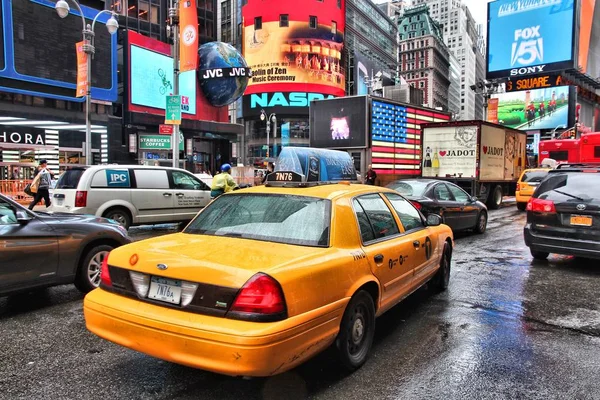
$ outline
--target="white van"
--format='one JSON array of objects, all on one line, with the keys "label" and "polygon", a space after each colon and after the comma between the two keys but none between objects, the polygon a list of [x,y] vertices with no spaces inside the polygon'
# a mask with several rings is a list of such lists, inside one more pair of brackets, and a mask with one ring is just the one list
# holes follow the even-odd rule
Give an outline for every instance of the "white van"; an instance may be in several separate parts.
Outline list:
[{"label": "white van", "polygon": [[53,190],[51,208],[47,211],[77,214],[90,214],[115,220],[128,229],[132,225],[151,224],[171,222],[184,222],[193,219],[200,209],[206,206],[211,200],[209,186],[186,170],[174,168],[155,166],[125,165],[100,165],[102,166],[78,167],[66,170],[61,176]]}]

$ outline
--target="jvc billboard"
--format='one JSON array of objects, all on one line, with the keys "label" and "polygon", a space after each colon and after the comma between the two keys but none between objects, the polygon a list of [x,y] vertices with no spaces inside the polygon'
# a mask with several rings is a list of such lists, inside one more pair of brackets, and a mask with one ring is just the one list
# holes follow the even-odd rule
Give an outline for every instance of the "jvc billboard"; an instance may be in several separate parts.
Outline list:
[{"label": "jvc billboard", "polygon": [[575,18],[576,0],[499,0],[488,4],[488,38],[487,75],[488,79],[520,76],[573,68],[576,57],[574,44],[575,40]]}]

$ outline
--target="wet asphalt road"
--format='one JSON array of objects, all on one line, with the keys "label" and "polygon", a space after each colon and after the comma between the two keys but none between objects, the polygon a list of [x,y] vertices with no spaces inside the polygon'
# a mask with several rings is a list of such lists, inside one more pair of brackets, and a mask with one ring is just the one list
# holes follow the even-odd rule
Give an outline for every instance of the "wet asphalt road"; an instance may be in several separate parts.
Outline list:
[{"label": "wet asphalt road", "polygon": [[[522,238],[524,214],[512,207],[492,212],[487,233],[481,236],[464,234],[457,237],[449,290],[436,296],[424,287],[378,320],[376,335],[370,358],[363,368],[353,374],[339,373],[331,353],[326,352],[293,371],[268,379],[245,380],[217,375],[164,362],[101,340],[85,330],[81,305],[83,296],[72,286],[62,286],[27,295],[0,299],[0,399],[286,399],[600,399],[600,263],[554,256],[547,262],[532,262]],[[144,229],[135,232],[136,239],[172,231],[166,228]]]}]

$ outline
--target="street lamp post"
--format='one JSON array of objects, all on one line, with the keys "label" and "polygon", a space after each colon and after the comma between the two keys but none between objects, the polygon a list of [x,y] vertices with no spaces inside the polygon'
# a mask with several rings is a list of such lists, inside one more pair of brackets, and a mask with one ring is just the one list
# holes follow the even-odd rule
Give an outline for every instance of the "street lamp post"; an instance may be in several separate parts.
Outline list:
[{"label": "street lamp post", "polygon": [[267,118],[267,112],[266,114],[265,110],[261,110],[261,114],[260,118],[262,122],[266,120],[266,124],[267,146],[267,151],[266,158],[268,159],[270,155],[270,126],[271,120],[274,124],[274,139],[276,138],[277,134],[277,121],[276,114],[274,113],[270,114]]},{"label": "street lamp post", "polygon": [[[116,15],[113,11],[107,10],[100,11],[94,18],[91,25],[86,23],[83,12],[77,0],[69,0],[75,5],[81,16],[83,24],[83,28],[82,32],[84,41],[83,50],[88,56],[87,61],[86,116],[85,154],[86,162],[87,165],[92,165],[92,146],[91,123],[91,88],[92,84],[91,77],[91,61],[94,57],[95,51],[94,41],[95,37],[94,31],[96,22],[99,16],[105,13],[109,13],[112,15],[106,23],[107,30],[112,35],[117,31],[119,26],[115,17]],[[58,0],[55,6],[56,11],[60,18],[64,18],[68,16],[70,9],[69,5],[66,0]]]},{"label": "street lamp post", "polygon": [[478,82],[475,84],[470,86],[470,88],[475,94],[479,94],[483,95],[484,102],[483,107],[484,105],[484,113],[483,120],[487,122],[487,116],[488,102],[492,94],[496,93],[498,92],[499,82],[489,81],[484,80]]}]

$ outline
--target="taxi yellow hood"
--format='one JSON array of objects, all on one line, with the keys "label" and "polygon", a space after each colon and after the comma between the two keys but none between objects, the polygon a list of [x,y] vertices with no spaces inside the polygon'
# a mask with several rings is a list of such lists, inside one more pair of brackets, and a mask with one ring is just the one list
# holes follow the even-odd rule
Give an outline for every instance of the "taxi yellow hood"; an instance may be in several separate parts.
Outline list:
[{"label": "taxi yellow hood", "polygon": [[[240,287],[252,276],[258,272],[270,273],[279,268],[300,263],[310,263],[309,259],[316,259],[328,252],[329,249],[258,241],[246,239],[178,233],[133,243],[114,249],[110,254],[108,261],[109,265],[163,277],[199,282],[228,287]],[[157,264],[164,264],[168,268],[160,270]]]}]

